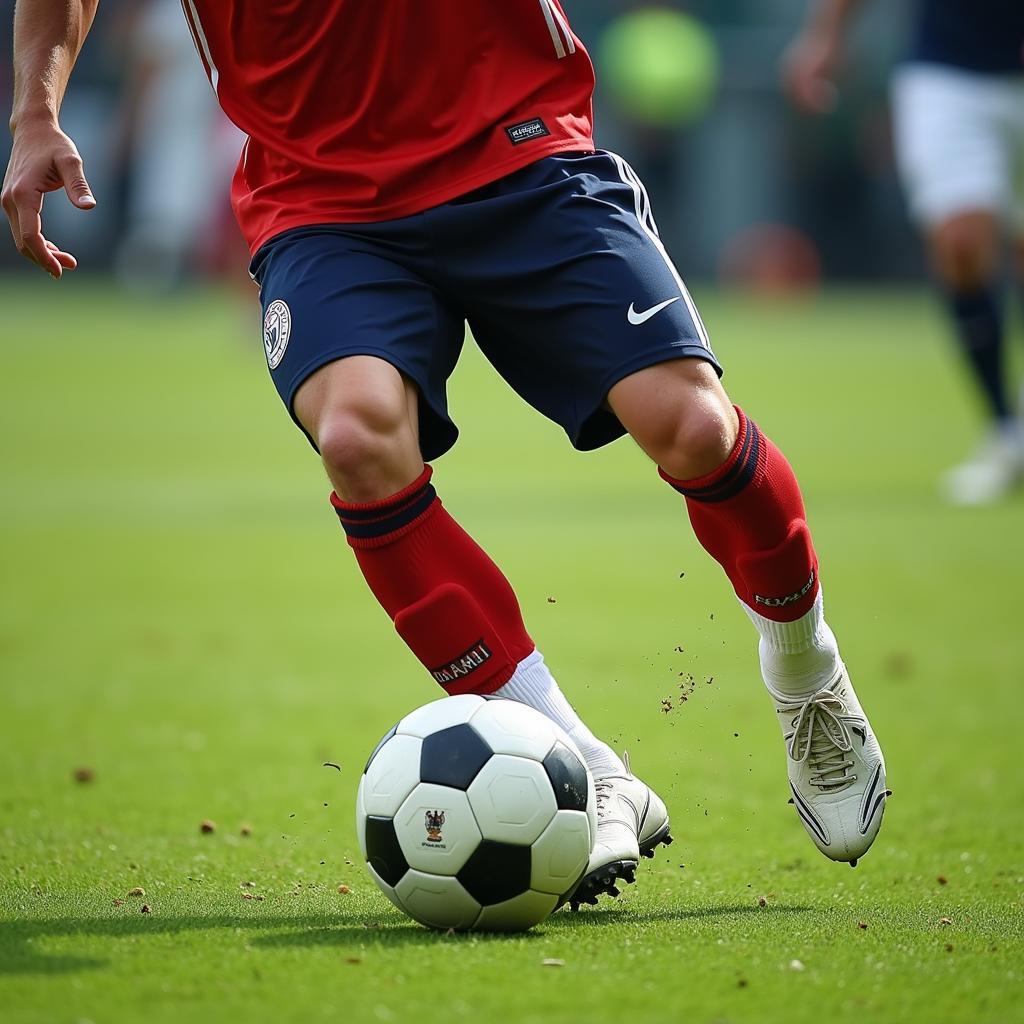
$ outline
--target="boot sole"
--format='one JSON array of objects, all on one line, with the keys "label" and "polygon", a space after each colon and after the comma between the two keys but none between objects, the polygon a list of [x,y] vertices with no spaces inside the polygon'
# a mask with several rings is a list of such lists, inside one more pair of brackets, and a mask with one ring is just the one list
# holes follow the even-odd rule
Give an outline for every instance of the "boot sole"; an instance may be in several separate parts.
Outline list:
[{"label": "boot sole", "polygon": [[[617,884],[634,884],[638,862],[630,860],[611,861],[585,875],[572,894],[566,901],[573,912],[578,912],[581,905],[596,905],[600,896],[605,895],[615,898],[620,894]],[[673,841],[670,831],[670,825],[668,822],[640,848],[641,858],[653,858],[658,845],[670,846]]]}]

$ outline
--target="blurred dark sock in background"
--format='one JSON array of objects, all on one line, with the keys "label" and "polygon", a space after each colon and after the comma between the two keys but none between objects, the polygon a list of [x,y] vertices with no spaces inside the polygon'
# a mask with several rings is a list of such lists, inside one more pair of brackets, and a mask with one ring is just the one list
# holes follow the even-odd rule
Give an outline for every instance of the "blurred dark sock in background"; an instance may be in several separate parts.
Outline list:
[{"label": "blurred dark sock in background", "polygon": [[954,320],[961,347],[971,367],[994,418],[1002,422],[1011,418],[1005,375],[1003,309],[999,289],[994,286],[977,290],[947,293],[948,307]]}]

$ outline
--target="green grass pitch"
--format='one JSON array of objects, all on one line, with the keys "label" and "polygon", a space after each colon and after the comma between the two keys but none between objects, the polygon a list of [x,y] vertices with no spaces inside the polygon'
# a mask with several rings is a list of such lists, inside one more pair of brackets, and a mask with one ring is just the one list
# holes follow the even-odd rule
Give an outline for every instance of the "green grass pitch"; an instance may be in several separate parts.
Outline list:
[{"label": "green grass pitch", "polygon": [[[377,893],[359,861],[352,818],[357,777],[373,743],[402,713],[438,695],[366,591],[341,538],[318,463],[280,408],[264,368],[254,309],[213,293],[164,303],[123,298],[98,280],[39,283],[26,274],[0,288],[4,327],[0,412],[0,1017],[10,1024],[216,1021],[779,1022],[1022,1021],[1024,834],[1020,698],[1024,674],[1024,501],[976,511],[951,510],[936,500],[936,475],[974,443],[975,418],[928,295],[870,292],[777,304],[699,294],[734,398],[785,448],[803,481],[820,554],[830,617],[887,753],[893,796],[879,841],[855,872],[819,856],[788,805],[781,741],[757,677],[753,633],[720,573],[693,541],[681,503],[627,440],[592,455],[573,454],[558,431],[525,408],[470,349],[452,384],[452,405],[464,435],[435,476],[447,505],[497,558],[517,586],[529,625],[562,684],[596,731],[613,740],[669,802],[677,843],[645,866],[623,897],[513,937],[433,934],[403,918]],[[687,673],[697,682],[687,702],[677,700]]]}]

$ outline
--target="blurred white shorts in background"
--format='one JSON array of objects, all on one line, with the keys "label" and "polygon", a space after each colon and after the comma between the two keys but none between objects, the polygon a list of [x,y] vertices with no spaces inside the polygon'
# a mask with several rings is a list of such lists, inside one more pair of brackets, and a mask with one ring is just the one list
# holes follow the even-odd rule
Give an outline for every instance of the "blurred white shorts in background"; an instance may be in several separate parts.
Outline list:
[{"label": "blurred white shorts in background", "polygon": [[975,211],[991,211],[1004,219],[1013,231],[1024,232],[1024,75],[1002,75],[978,73],[936,64],[908,63],[896,71],[892,85],[894,130],[897,160],[914,217],[925,226],[934,226],[957,214]]}]

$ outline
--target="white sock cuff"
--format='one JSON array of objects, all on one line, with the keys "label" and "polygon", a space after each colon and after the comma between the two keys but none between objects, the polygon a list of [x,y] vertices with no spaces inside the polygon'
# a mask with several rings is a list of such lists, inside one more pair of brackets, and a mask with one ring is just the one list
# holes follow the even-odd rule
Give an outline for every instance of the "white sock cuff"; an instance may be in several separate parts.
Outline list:
[{"label": "white sock cuff", "polygon": [[820,646],[824,627],[823,594],[820,590],[810,610],[797,620],[789,622],[779,622],[766,618],[741,601],[741,605],[755,626],[767,647],[774,652],[784,654],[794,654],[806,651],[816,646]]},{"label": "white sock cuff", "polygon": [[497,691],[497,695],[519,700],[542,712],[564,730],[570,732],[580,724],[580,720],[558,686],[539,651],[535,650],[519,663],[511,679]]},{"label": "white sock cuff", "polygon": [[519,700],[543,714],[567,733],[571,740],[576,744],[595,778],[611,775],[626,775],[627,771],[623,763],[609,746],[593,735],[561,691],[539,651],[534,651],[519,663],[511,679],[496,692],[497,696]]},{"label": "white sock cuff", "polygon": [[518,677],[522,673],[530,673],[536,666],[540,665],[545,666],[546,672],[546,665],[542,654],[536,647],[529,655],[518,663],[512,678]]}]

